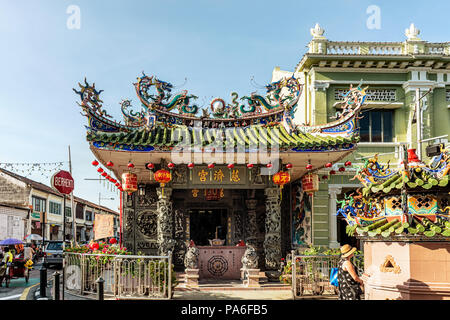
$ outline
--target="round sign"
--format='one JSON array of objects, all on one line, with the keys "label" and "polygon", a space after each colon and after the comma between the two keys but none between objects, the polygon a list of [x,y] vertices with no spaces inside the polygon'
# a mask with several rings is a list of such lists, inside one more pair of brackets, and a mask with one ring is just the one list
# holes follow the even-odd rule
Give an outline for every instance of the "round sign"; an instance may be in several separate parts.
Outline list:
[{"label": "round sign", "polygon": [[62,170],[53,175],[51,179],[51,183],[52,187],[58,191],[63,194],[69,194],[73,191],[74,187],[74,181],[70,173],[66,171]]}]

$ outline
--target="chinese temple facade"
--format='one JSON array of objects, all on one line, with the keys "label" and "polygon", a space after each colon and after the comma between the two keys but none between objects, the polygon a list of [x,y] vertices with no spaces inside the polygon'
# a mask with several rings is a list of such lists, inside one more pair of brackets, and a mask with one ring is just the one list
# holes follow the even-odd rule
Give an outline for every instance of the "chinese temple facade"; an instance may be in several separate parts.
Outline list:
[{"label": "chinese temple facade", "polygon": [[185,258],[188,247],[194,245],[200,248],[200,275],[215,277],[240,277],[227,272],[232,269],[238,272],[244,252],[236,244],[241,243],[253,247],[257,267],[269,273],[279,270],[281,260],[292,247],[292,216],[297,214],[293,205],[298,194],[291,186],[292,182],[304,179],[304,191],[317,191],[317,177],[312,172],[346,157],[354,150],[359,139],[358,115],[365,99],[365,89],[357,85],[343,92],[342,110],[334,121],[316,126],[298,124],[294,117],[304,92],[302,83],[294,76],[283,77],[267,85],[263,95],[255,93],[239,98],[238,93],[232,93],[231,103],[220,98],[212,99],[209,108],[200,110],[193,102],[197,97],[184,90],[173,94],[173,84],[142,74],[134,85],[139,103],[136,107],[139,111],[133,111],[130,100],[123,100],[121,106],[124,123],[115,121],[103,108],[99,90],[85,80],[75,92],[80,96],[80,105],[88,121],[86,138],[96,159],[93,163],[105,178],[116,185],[122,195],[122,244],[130,250],[147,254],[166,254],[172,252],[175,266],[182,268],[186,263]]}]

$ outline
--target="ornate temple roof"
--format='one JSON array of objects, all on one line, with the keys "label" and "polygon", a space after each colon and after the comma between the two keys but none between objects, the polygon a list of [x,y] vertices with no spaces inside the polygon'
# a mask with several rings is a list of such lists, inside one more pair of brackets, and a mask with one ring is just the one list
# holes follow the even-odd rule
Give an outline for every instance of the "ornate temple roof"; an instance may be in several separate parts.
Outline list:
[{"label": "ornate temple roof", "polygon": [[340,207],[337,214],[342,214],[348,223],[347,233],[352,235],[356,232],[360,237],[368,239],[400,239],[419,240],[428,239],[449,241],[450,237],[450,186],[449,182],[450,160],[450,150],[442,145],[440,154],[433,157],[428,163],[424,163],[418,159],[415,153],[415,149],[409,149],[406,165],[402,162],[403,168],[396,170],[390,169],[388,164],[383,166],[378,163],[376,154],[373,158],[367,160],[363,167],[359,169],[356,176],[365,187],[339,201]]},{"label": "ornate temple roof", "polygon": [[[233,91],[231,104],[220,98],[215,98],[210,103],[209,108],[201,109],[191,102],[198,98],[184,90],[172,95],[173,85],[157,78],[143,74],[134,85],[140,103],[141,111],[137,112],[131,110],[131,100],[125,99],[120,103],[124,123],[116,121],[104,110],[100,96],[101,92],[85,80],[84,84],[79,83],[80,91],[73,89],[80,97],[82,110],[88,119],[87,138],[94,153],[101,162],[106,162],[117,156],[120,162],[128,161],[125,156],[114,155],[115,152],[126,152],[139,161],[149,161],[148,156],[159,159],[168,157],[164,154],[176,150],[188,150],[192,152],[209,152],[222,151],[238,153],[250,153],[261,149],[280,151],[280,157],[295,164],[305,166],[308,161],[318,169],[328,162],[336,161],[351,153],[359,140],[359,131],[357,127],[357,116],[365,100],[365,88],[353,87],[344,95],[343,106],[335,121],[322,126],[302,126],[294,124],[293,115],[302,92],[303,85],[293,76],[286,77],[262,87],[266,90],[266,95],[261,95],[256,92],[238,99],[239,95]],[[116,175],[120,175],[125,162],[115,168]],[[311,156],[313,154],[327,152],[327,157]],[[297,170],[297,175],[303,173]]]}]

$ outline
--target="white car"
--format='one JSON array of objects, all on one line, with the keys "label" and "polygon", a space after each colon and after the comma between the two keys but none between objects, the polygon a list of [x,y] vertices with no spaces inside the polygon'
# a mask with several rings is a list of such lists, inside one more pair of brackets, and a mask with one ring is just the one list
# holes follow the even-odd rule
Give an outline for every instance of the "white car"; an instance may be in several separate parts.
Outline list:
[{"label": "white car", "polygon": [[44,260],[43,264],[46,268],[50,265],[57,265],[62,266],[63,262],[63,241],[49,241],[45,247],[44,252]]}]

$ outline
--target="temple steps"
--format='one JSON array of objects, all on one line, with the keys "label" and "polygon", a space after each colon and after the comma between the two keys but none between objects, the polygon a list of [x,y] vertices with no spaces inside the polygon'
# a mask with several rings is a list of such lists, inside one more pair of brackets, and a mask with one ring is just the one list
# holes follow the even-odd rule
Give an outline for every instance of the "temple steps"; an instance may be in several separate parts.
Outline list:
[{"label": "temple steps", "polygon": [[287,284],[283,284],[279,282],[269,282],[264,272],[260,272],[260,282],[259,280],[260,287],[248,287],[244,286],[242,280],[231,280],[209,279],[200,280],[198,287],[186,287],[184,281],[185,273],[176,273],[178,284],[174,290],[177,291],[201,291],[224,290],[291,290],[291,286]]}]

